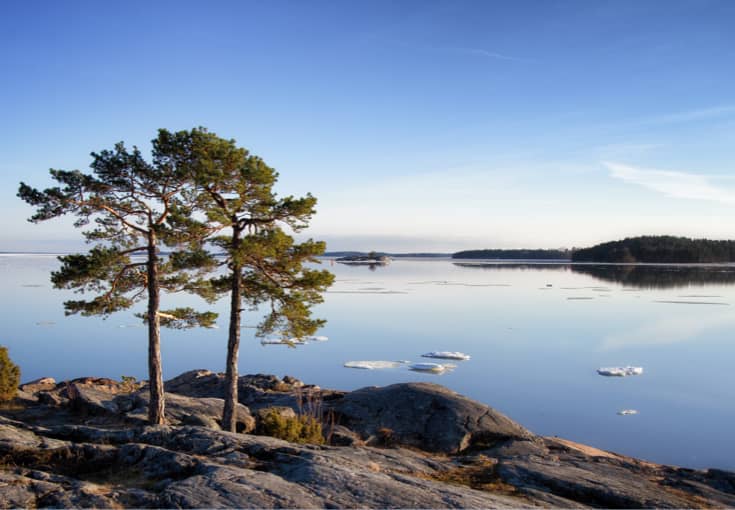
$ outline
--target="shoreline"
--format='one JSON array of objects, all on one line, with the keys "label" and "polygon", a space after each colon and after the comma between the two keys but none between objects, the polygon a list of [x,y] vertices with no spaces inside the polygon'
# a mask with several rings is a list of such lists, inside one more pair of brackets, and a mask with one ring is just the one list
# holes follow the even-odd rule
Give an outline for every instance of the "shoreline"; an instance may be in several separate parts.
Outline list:
[{"label": "shoreline", "polygon": [[[0,453],[6,461],[0,473],[0,504],[4,507],[50,506],[63,507],[236,507],[447,508],[574,507],[597,506],[618,508],[735,506],[735,472],[716,469],[696,470],[653,463],[560,438],[539,436],[492,408],[433,383],[403,383],[344,392],[306,384],[294,378],[259,374],[239,377],[238,434],[220,431],[218,420],[222,409],[223,375],[195,369],[166,381],[168,426],[146,426],[147,390],[102,378],[81,378],[60,383],[47,379],[21,385],[22,409],[0,411]],[[305,402],[317,402],[326,444],[295,444],[264,435],[265,416],[276,411],[286,418],[303,412]]]}]

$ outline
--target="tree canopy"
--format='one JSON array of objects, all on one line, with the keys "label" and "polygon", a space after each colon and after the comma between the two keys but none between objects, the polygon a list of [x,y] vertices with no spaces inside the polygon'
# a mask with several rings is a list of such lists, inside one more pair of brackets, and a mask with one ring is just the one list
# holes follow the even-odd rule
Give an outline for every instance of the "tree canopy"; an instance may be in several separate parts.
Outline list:
[{"label": "tree canopy", "polygon": [[572,262],[649,263],[716,263],[735,262],[735,241],[723,240],[693,239],[683,237],[667,236],[641,236],[599,244],[589,248],[575,250],[572,255]]},{"label": "tree canopy", "polygon": [[[148,323],[149,347],[149,384],[151,395],[149,418],[152,423],[164,423],[164,400],[160,351],[160,325],[178,328],[211,325],[217,315],[211,312],[198,312],[190,308],[160,310],[161,292],[191,291],[210,299],[213,294],[201,276],[212,267],[211,259],[202,247],[202,239],[207,233],[200,224],[189,220],[196,210],[196,193],[190,176],[191,148],[186,137],[160,130],[157,138],[152,141],[152,158],[148,163],[136,147],[129,151],[121,142],[112,149],[92,154],[91,173],[52,169],[50,173],[57,186],[40,191],[24,183],[20,184],[18,196],[37,209],[28,221],[39,222],[69,214],[76,216],[75,227],[86,228],[82,235],[94,246],[85,253],[62,256],[60,269],[52,273],[53,287],[91,294],[91,298],[65,301],[66,314],[97,315],[105,316],[131,307],[140,300],[147,300],[147,313],[140,316]],[[174,251],[167,257],[159,256],[162,244]]]},{"label": "tree canopy", "polygon": [[220,138],[200,127],[189,132],[194,159],[192,178],[197,184],[199,209],[204,213],[203,228],[215,234],[207,240],[225,257],[221,264],[228,270],[210,280],[215,291],[230,294],[230,313],[225,378],[225,402],[222,427],[234,432],[236,425],[237,382],[241,316],[244,304],[251,311],[267,304],[263,319],[258,328],[258,335],[277,333],[287,338],[297,338],[314,333],[325,321],[311,317],[311,308],[322,301],[322,292],[333,282],[333,275],[327,271],[308,268],[306,264],[318,262],[315,257],[324,253],[326,243],[310,240],[297,244],[289,233],[305,229],[315,211],[316,199],[309,194],[300,198],[277,196],[273,189],[279,175],[260,158],[237,146],[234,141]]},{"label": "tree canopy", "polygon": [[[279,175],[259,158],[201,127],[186,131],[171,132],[161,129],[152,143],[152,156],[149,163],[135,146],[130,151],[120,142],[113,149],[92,154],[91,173],[51,169],[51,176],[59,185],[41,191],[21,182],[18,196],[37,209],[29,221],[38,222],[69,214],[77,217],[75,226],[86,229],[83,234],[92,247],[85,253],[61,256],[61,269],[52,273],[53,286],[93,295],[87,299],[65,301],[66,314],[107,316],[146,299],[148,312],[140,315],[148,325],[148,354],[151,424],[164,423],[164,397],[160,343],[160,326],[182,328],[213,325],[216,314],[190,308],[160,309],[162,293],[187,291],[212,301],[226,294],[230,294],[230,316],[226,365],[226,389],[223,423],[225,429],[235,431],[240,320],[243,309],[264,310],[258,335],[276,333],[288,338],[297,338],[314,333],[325,321],[311,317],[311,308],[322,301],[322,292],[334,281],[331,272],[309,268],[325,250],[325,243],[311,240],[297,243],[290,234],[304,230],[315,211],[316,198],[308,194],[300,198],[278,197],[272,189]],[[171,252],[162,257],[160,247],[165,247]]]}]

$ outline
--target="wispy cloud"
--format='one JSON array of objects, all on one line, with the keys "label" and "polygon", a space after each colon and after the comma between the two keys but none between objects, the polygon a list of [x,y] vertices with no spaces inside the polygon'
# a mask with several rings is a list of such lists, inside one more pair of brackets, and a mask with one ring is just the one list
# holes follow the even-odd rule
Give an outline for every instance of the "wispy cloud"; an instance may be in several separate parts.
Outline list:
[{"label": "wispy cloud", "polygon": [[617,122],[600,124],[594,127],[605,129],[609,129],[618,130],[623,129],[628,130],[632,128],[651,128],[663,126],[692,123],[721,122],[730,122],[735,116],[735,105],[720,105],[710,107],[688,110],[656,114],[637,117],[632,117],[628,119]]},{"label": "wispy cloud", "polygon": [[494,52],[479,48],[474,48],[459,47],[455,48],[447,48],[450,50],[459,53],[484,57],[501,60],[516,61],[520,62],[527,61],[527,59],[516,57]]},{"label": "wispy cloud", "polygon": [[714,184],[711,177],[685,172],[655,169],[648,169],[612,162],[602,162],[609,171],[611,177],[652,190],[673,198],[713,201],[730,204],[735,203],[735,190],[722,187]]},{"label": "wispy cloud", "polygon": [[611,143],[604,145],[597,146],[591,149],[598,153],[600,158],[619,158],[644,155],[657,150],[667,147],[667,144],[661,143]]},{"label": "wispy cloud", "polygon": [[641,120],[641,124],[648,124],[652,125],[659,124],[668,124],[690,122],[728,116],[735,115],[735,106],[731,105],[725,105],[671,113],[645,118]]}]

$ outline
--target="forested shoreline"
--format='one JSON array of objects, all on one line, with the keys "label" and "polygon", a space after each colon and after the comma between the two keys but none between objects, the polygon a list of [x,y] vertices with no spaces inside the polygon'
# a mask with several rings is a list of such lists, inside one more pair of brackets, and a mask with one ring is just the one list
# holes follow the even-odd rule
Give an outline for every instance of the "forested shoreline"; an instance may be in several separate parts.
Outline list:
[{"label": "forested shoreline", "polygon": [[491,259],[544,260],[570,260],[572,251],[564,249],[482,249],[480,250],[468,250],[457,252],[452,255],[452,259]]},{"label": "forested shoreline", "polygon": [[576,262],[638,263],[722,263],[735,262],[735,241],[726,240],[693,239],[684,237],[666,236],[641,236],[603,243],[587,248],[575,250],[572,254],[571,261]]}]

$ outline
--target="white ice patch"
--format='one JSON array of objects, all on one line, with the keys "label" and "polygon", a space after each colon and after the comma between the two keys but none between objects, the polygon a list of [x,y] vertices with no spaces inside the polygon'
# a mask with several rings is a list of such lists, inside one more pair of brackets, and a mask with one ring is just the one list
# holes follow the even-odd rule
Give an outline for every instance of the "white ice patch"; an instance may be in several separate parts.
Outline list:
[{"label": "white ice patch", "polygon": [[302,339],[294,338],[287,339],[285,338],[264,338],[259,341],[263,345],[305,345],[306,341]]},{"label": "white ice patch", "polygon": [[627,366],[624,367],[606,367],[598,368],[597,371],[598,374],[603,376],[622,377],[636,375],[641,375],[643,372],[643,367]]},{"label": "white ice patch", "polygon": [[264,338],[260,341],[262,345],[305,345],[311,342],[323,342],[328,340],[328,336],[304,336],[306,337],[280,338],[281,337],[273,338]]},{"label": "white ice patch", "polygon": [[461,352],[451,351],[435,351],[423,354],[422,357],[431,358],[445,359],[456,360],[470,360],[470,356]]},{"label": "white ice patch", "polygon": [[443,373],[456,367],[456,365],[450,364],[424,363],[414,363],[409,365],[409,369],[415,371],[439,374]]},{"label": "white ice patch", "polygon": [[370,370],[379,369],[397,368],[402,366],[408,362],[401,361],[349,361],[344,363],[343,367],[350,368]]}]

